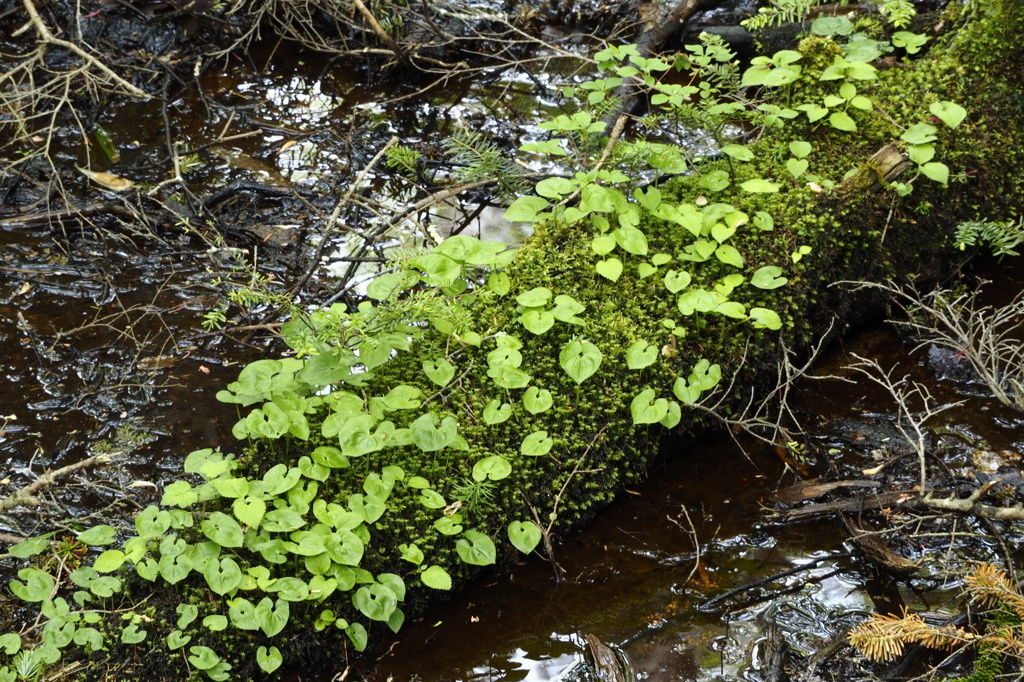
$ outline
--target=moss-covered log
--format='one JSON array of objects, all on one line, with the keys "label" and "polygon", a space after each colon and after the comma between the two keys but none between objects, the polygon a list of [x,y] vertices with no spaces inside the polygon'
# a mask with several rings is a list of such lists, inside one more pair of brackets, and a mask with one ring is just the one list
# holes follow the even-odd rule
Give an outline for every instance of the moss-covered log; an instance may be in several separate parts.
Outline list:
[{"label": "moss-covered log", "polygon": [[[181,484],[166,503],[197,512],[192,530],[179,509],[173,517],[150,512],[138,526],[145,540],[123,548],[134,568],[117,567],[118,555],[104,555],[125,582],[124,590],[101,602],[113,612],[90,619],[104,646],[79,659],[76,675],[88,679],[182,679],[204,667],[213,679],[257,677],[281,655],[288,664],[317,665],[345,656],[341,619],[356,643],[386,630],[365,616],[401,625],[394,600],[413,613],[438,592],[424,585],[467,580],[492,557],[501,565],[518,556],[506,532],[511,521],[531,522],[561,535],[579,527],[628,483],[644,477],[665,428],[649,420],[675,421],[665,399],[680,398],[715,372],[693,372],[701,358],[721,366],[722,413],[739,408],[757,386],[774,378],[782,347],[804,348],[834,323],[854,319],[864,302],[833,281],[938,276],[955,258],[953,231],[962,220],[1006,218],[1021,212],[1024,97],[1020,84],[1024,11],[1005,0],[952,7],[923,56],[880,65],[876,79],[857,84],[870,98],[871,108],[841,107],[857,128],[848,133],[801,117],[765,129],[747,162],[724,156],[661,186],[661,203],[740,207],[751,222],[715,239],[741,254],[744,272],[777,265],[788,283],[736,289],[744,314],[680,304],[681,274],[665,277],[672,264],[628,254],[617,282],[597,274],[590,226],[554,221],[543,223],[507,268],[509,291],[480,288],[463,312],[481,344],[460,343],[458,336],[431,331],[377,369],[356,400],[375,438],[393,437],[399,446],[372,445],[359,457],[345,458],[332,447],[358,431],[352,419],[336,419],[325,438],[316,427],[308,441],[260,442],[230,465],[210,454],[193,457],[191,466],[213,482],[197,489]],[[689,268],[689,290],[724,291],[738,269],[729,254],[695,263],[694,236],[677,222],[645,214],[639,224],[651,254],[666,254]],[[821,102],[845,81],[821,78],[843,52],[829,37],[809,37],[800,44],[802,71],[776,103],[783,118],[788,104]],[[924,170],[927,143],[951,172],[947,186],[919,175],[910,194],[871,158],[892,143],[914,151],[916,168]],[[521,294],[544,287],[540,308],[553,296],[570,295],[584,310],[569,305],[541,335],[524,330]],[[707,413],[683,405],[677,429],[693,433],[707,425]],[[759,328],[745,312],[757,308],[778,313],[781,331]],[[443,358],[453,370],[441,389],[422,363]],[[172,588],[164,581],[181,555],[195,568]],[[965,108],[967,118],[953,126],[948,112],[948,101]],[[58,630],[70,621],[50,604],[47,614]],[[589,366],[585,341],[600,350],[600,366]],[[552,394],[549,409],[542,394],[524,401],[527,385]],[[19,590],[32,598],[49,585],[30,585]],[[244,537],[235,533],[232,516],[250,526]],[[635,363],[627,363],[625,352],[640,340]],[[727,171],[729,183],[708,182],[716,171]],[[287,385],[295,369],[286,365],[278,378]],[[801,159],[818,178],[810,183],[803,176]],[[578,364],[571,373],[563,369],[575,351]],[[499,376],[506,366],[527,374]],[[198,505],[190,494],[217,498]],[[317,427],[327,412],[308,415]],[[444,432],[454,422],[461,440]]]}]

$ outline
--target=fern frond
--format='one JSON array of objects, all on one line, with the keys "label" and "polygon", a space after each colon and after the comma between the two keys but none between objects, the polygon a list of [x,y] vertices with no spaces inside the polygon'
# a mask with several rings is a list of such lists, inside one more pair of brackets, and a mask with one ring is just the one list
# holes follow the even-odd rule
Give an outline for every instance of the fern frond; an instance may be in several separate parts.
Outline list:
[{"label": "fern frond", "polygon": [[983,243],[988,245],[992,250],[993,255],[998,256],[1010,255],[1014,256],[1021,255],[1014,249],[1024,242],[1024,215],[1016,221],[968,221],[960,224],[957,229],[955,238],[958,245],[961,249]]},{"label": "fern frond", "polygon": [[744,27],[753,32],[768,27],[778,26],[789,23],[800,23],[806,19],[812,7],[822,4],[825,0],[774,0],[772,6],[759,8],[758,14],[741,22]]}]

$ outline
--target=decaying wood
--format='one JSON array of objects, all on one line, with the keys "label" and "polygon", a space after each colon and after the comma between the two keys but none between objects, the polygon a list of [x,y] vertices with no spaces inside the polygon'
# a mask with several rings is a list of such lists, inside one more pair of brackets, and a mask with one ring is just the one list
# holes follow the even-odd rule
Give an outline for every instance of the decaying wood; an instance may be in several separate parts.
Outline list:
[{"label": "decaying wood", "polygon": [[862,498],[810,505],[782,512],[778,519],[784,522],[802,521],[842,512],[854,512],[872,510],[894,507],[912,507],[917,503],[919,495],[917,490],[904,490],[870,495]]},{"label": "decaying wood", "polygon": [[599,679],[605,682],[626,682],[628,678],[614,650],[599,640],[597,636],[587,633],[586,638],[589,656]]},{"label": "decaying wood", "polygon": [[864,553],[865,557],[882,568],[901,575],[911,575],[921,568],[919,564],[896,553],[887,545],[880,534],[864,529],[856,518],[841,513],[841,516],[854,544]]},{"label": "decaying wood", "polygon": [[873,480],[848,480],[828,482],[823,482],[820,478],[807,481],[802,481],[794,485],[778,490],[774,496],[774,501],[784,504],[794,504],[818,498],[834,490],[845,488],[862,488],[866,487],[875,488],[881,487],[881,483]]}]

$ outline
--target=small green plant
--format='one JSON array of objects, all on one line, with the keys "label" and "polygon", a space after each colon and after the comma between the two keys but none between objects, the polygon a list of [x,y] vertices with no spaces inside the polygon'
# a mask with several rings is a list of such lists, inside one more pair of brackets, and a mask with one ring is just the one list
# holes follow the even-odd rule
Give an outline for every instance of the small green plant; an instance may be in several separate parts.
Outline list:
[{"label": "small green plant", "polygon": [[993,255],[1000,257],[1008,255],[1013,256],[1021,255],[1016,249],[1024,240],[1024,215],[1016,220],[998,221],[966,221],[958,226],[954,239],[958,247],[963,251],[968,246],[984,244],[990,248]]}]

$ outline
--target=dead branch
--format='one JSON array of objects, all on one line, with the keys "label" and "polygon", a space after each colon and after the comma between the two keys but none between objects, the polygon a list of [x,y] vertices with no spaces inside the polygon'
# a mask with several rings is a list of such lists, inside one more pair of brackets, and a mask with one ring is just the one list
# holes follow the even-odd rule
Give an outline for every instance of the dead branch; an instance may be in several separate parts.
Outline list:
[{"label": "dead branch", "polygon": [[56,470],[48,471],[40,476],[36,481],[24,487],[0,501],[0,513],[19,506],[38,506],[42,504],[35,498],[35,494],[41,489],[78,470],[111,462],[115,456],[111,454],[99,454]]}]

